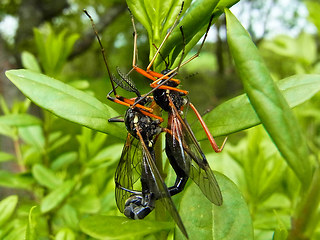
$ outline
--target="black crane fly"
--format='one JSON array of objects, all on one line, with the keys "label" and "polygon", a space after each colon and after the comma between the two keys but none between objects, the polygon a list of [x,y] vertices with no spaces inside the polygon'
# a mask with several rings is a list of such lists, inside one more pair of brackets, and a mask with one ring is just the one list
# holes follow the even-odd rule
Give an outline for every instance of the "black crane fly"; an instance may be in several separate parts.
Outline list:
[{"label": "black crane fly", "polygon": [[[221,148],[219,148],[197,110],[185,97],[188,93],[187,91],[177,88],[181,81],[173,78],[177,74],[180,67],[198,56],[203,45],[210,27],[213,16],[212,15],[204,38],[198,52],[182,64],[184,49],[183,50],[179,64],[177,68],[172,70],[168,68],[169,64],[163,59],[166,64],[166,69],[159,73],[155,72],[150,69],[158,55],[162,57],[160,50],[166,40],[172,32],[176,22],[168,32],[153,58],[145,71],[136,65],[136,57],[134,54],[133,63],[133,69],[139,73],[153,81],[150,85],[153,89],[144,96],[148,96],[152,93],[155,101],[164,111],[168,112],[168,124],[166,129],[163,130],[166,132],[166,146],[165,148],[167,156],[177,176],[174,186],[169,188],[169,192],[171,196],[175,195],[183,190],[189,177],[198,185],[204,195],[213,203],[217,205],[222,205],[223,200],[219,186],[204,154],[191,128],[183,114],[183,110],[190,107],[194,111],[204,130],[213,148],[217,152],[221,152],[224,146],[226,139],[223,143]],[[131,16],[134,32],[134,53],[137,53],[137,35],[133,17]],[[179,28],[184,42],[184,36],[182,27]],[[134,107],[140,100],[133,104]]]},{"label": "black crane fly", "polygon": [[[154,143],[158,135],[162,130],[159,124],[164,120],[156,115],[152,114],[152,108],[146,106],[153,100],[149,97],[142,98],[140,93],[130,78],[117,69],[120,80],[111,74],[100,38],[95,28],[94,22],[86,10],[83,11],[89,18],[100,46],[103,58],[112,86],[112,90],[108,93],[107,98],[112,101],[129,107],[126,112],[124,120],[114,119],[109,119],[109,121],[119,122],[125,122],[128,133],[121,157],[115,175],[115,183],[116,187],[115,191],[117,207],[122,212],[128,217],[134,219],[141,219],[147,216],[155,207],[155,201],[160,201],[165,208],[171,215],[174,220],[185,237],[188,238],[188,235],[177,210],[172,200],[167,187],[162,178],[155,164]],[[135,99],[127,99],[116,94],[116,89],[118,86],[137,95]],[[133,104],[138,101],[142,102],[133,108]],[[116,97],[111,97],[112,92]]]},{"label": "black crane fly", "polygon": [[[139,108],[128,108],[124,117],[124,120],[128,133],[121,157],[115,175],[115,183],[116,187],[115,192],[118,209],[128,217],[134,219],[144,219],[155,207],[155,203],[158,199],[171,215],[184,235],[188,236],[179,214],[171,198],[169,191],[160,174],[155,164],[154,143],[162,130],[160,126],[161,121],[158,119],[153,119],[149,116],[144,115]],[[141,96],[139,92],[135,87],[133,81],[120,73],[121,81],[113,76],[112,80],[119,86],[127,90],[137,94],[136,101]],[[152,98],[146,98],[141,104],[142,106],[151,104]]]},{"label": "black crane fly", "polygon": [[[166,154],[177,176],[174,186],[169,188],[171,196],[176,194],[182,191],[189,177],[198,185],[204,195],[213,203],[217,205],[222,205],[222,195],[218,184],[203,152],[191,128],[186,119],[182,117],[183,113],[183,110],[190,106],[189,101],[185,98],[183,98],[183,93],[171,90],[157,89],[153,92],[155,102],[164,110],[168,112],[168,121],[166,135]],[[169,86],[174,86],[172,82],[168,81]]]}]

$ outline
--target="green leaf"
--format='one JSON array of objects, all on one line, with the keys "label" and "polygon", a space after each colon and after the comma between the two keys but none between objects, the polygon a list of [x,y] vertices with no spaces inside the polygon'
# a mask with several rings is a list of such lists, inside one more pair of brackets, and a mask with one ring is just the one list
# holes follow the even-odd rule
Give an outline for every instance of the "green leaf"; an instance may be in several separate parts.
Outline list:
[{"label": "green leaf", "polygon": [[71,229],[67,228],[62,228],[64,229],[59,230],[54,239],[57,240],[74,240],[76,239],[76,235],[75,234]]},{"label": "green leaf", "polygon": [[[176,60],[174,65],[175,67],[180,60],[179,53],[181,53],[183,46],[182,36],[179,27],[183,25],[183,30],[185,37],[186,46],[185,47],[185,56],[200,39],[206,31],[208,26],[210,17],[213,13],[214,17],[212,23],[214,23],[223,12],[223,8],[230,7],[237,3],[240,0],[227,0],[223,1],[211,0],[198,0],[192,2],[191,6],[171,35],[164,46],[161,52],[163,57],[167,57],[171,51],[173,52],[171,60],[172,64]],[[155,64],[156,66],[163,61],[159,57]]]},{"label": "green leaf", "polygon": [[46,187],[50,189],[54,189],[58,187],[58,186],[62,184],[62,180],[57,177],[53,171],[40,164],[35,164],[32,169],[32,173],[37,182],[41,185]]},{"label": "green leaf", "polygon": [[71,138],[71,136],[70,135],[66,135],[60,138],[56,141],[52,143],[48,150],[48,151],[52,151],[67,143]]},{"label": "green leaf", "polygon": [[[184,194],[181,200],[179,212],[189,235],[190,239],[225,240],[244,239],[248,240],[253,239],[253,228],[250,214],[246,203],[236,185],[229,179],[223,175],[217,172],[215,172],[223,197],[223,202],[222,206],[217,206],[208,201],[197,186],[194,183],[184,190]],[[177,239],[185,239],[179,230],[176,228]]]},{"label": "green leaf", "polygon": [[170,229],[173,227],[172,223],[156,221],[140,220],[133,220],[123,217],[98,215],[94,215],[89,217],[85,218],[80,221],[80,229],[85,233],[90,236],[101,240],[110,239],[122,239],[135,238],[164,230]]},{"label": "green leaf", "polygon": [[8,220],[10,219],[14,212],[18,202],[18,196],[16,195],[12,195],[0,201],[0,227],[7,223]]},{"label": "green leaf", "polygon": [[[246,94],[242,94],[221,104],[203,117],[211,133],[215,136],[225,136],[257,125],[262,123],[250,103]],[[292,108],[308,100],[320,91],[320,75],[295,75],[276,82],[289,105]],[[195,126],[196,137],[200,140],[207,139],[207,138],[200,124]]]},{"label": "green leaf", "polygon": [[41,124],[41,120],[38,118],[28,114],[8,114],[10,115],[6,115],[0,116],[0,124],[3,124],[12,127],[20,127],[32,125],[39,125]]},{"label": "green leaf", "polygon": [[59,81],[44,75],[26,70],[11,70],[6,72],[6,76],[29,98],[39,106],[60,117],[98,131],[110,134],[117,137],[125,138],[125,129],[115,124],[108,123],[108,119],[115,116],[120,116],[113,109],[97,100],[96,98]]},{"label": "green leaf", "polygon": [[[65,204],[58,210],[57,215],[57,217],[60,221],[64,223],[64,226],[67,226],[68,228],[75,229],[79,230],[79,219],[78,212],[72,204],[71,202],[70,204],[70,200],[67,201],[69,202]],[[77,194],[73,197],[75,198],[79,195]]]},{"label": "green leaf", "polygon": [[146,29],[148,33],[148,36],[152,36],[152,28],[150,24],[150,19],[149,21],[148,15],[144,6],[144,1],[142,0],[126,0],[128,6],[131,11],[138,20]]},{"label": "green leaf", "polygon": [[27,143],[33,146],[42,152],[44,151],[45,139],[43,133],[42,127],[41,126],[33,125],[35,126],[20,127],[19,130],[19,134],[22,139]]},{"label": "green leaf", "polygon": [[121,154],[123,146],[123,144],[116,144],[112,145],[103,149],[94,156],[87,164],[90,167],[96,166],[100,164],[109,160],[111,162],[113,162],[119,159],[120,159]]},{"label": "green leaf", "polygon": [[305,139],[300,128],[297,120],[279,89],[272,79],[268,70],[262,60],[256,47],[245,29],[241,25],[228,9],[226,9],[227,29],[227,35],[229,47],[235,63],[238,74],[242,81],[246,92],[251,103],[267,131],[279,150],[286,160],[289,165],[297,175],[301,182],[305,184],[305,188],[309,184],[312,176],[310,163],[308,157],[308,150]]},{"label": "green leaf", "polygon": [[51,75],[57,75],[61,71],[63,66],[66,62],[67,58],[70,53],[75,42],[78,37],[78,34],[72,34],[67,36],[67,30],[63,30],[58,34],[55,33],[50,24],[45,24],[41,31],[38,29],[34,29],[34,35],[39,55],[40,61],[43,67],[45,73]]},{"label": "green leaf", "polygon": [[306,66],[312,65],[316,60],[317,54],[317,50],[316,41],[313,35],[305,33],[301,33],[299,36],[294,38],[289,36],[283,35],[278,36],[271,41],[264,41],[260,47],[285,58],[286,59],[291,59],[295,62],[300,63]]},{"label": "green leaf", "polygon": [[51,165],[51,169],[55,171],[62,169],[64,169],[69,165],[77,160],[78,156],[77,152],[67,152],[61,155],[53,161]]},{"label": "green leaf", "polygon": [[2,124],[0,124],[0,134],[3,135],[7,136],[13,139],[17,139],[18,138],[15,129],[12,128],[6,125]]},{"label": "green leaf", "polygon": [[82,193],[77,195],[70,201],[70,205],[77,209],[78,212],[85,213],[89,213],[93,214],[98,212],[101,208],[101,200],[95,195],[91,193]]},{"label": "green leaf", "polygon": [[11,154],[3,152],[0,152],[0,162],[10,161],[10,160],[14,159],[14,156]]},{"label": "green leaf", "polygon": [[33,206],[30,210],[29,215],[27,227],[26,231],[25,240],[37,240],[36,228],[37,222],[35,216],[33,215],[33,211],[36,207],[37,206]]},{"label": "green leaf", "polygon": [[90,85],[88,81],[86,80],[76,80],[74,81],[68,82],[69,85],[77,89],[81,90],[89,88]]},{"label": "green leaf", "polygon": [[31,190],[32,189],[32,185],[34,182],[34,180],[30,175],[26,174],[13,174],[13,173],[1,170],[0,171],[0,186],[12,188],[23,189]]},{"label": "green leaf", "polygon": [[40,207],[42,213],[46,213],[52,210],[60,205],[69,195],[73,189],[75,185],[75,182],[71,180],[69,180],[62,184],[58,187],[47,195],[42,201]]},{"label": "green leaf", "polygon": [[35,56],[29,52],[27,51],[23,51],[21,57],[23,67],[30,70],[41,73],[41,69],[37,61]]}]

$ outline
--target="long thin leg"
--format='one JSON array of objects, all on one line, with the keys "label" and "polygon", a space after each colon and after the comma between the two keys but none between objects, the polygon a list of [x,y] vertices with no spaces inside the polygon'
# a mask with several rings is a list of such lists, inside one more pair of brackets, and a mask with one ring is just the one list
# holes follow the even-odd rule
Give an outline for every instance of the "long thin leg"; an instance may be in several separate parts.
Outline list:
[{"label": "long thin leg", "polygon": [[107,99],[113,102],[118,103],[125,106],[130,107],[134,106],[133,105],[140,109],[140,111],[146,110],[143,112],[148,112],[148,115],[149,117],[151,113],[151,117],[158,118],[156,119],[161,118],[157,116],[153,114],[152,115],[153,109],[148,107],[147,107],[140,104],[135,104],[135,98],[130,99],[126,98],[116,95],[116,97],[111,97],[111,93],[114,91],[112,90],[108,93],[107,98]]},{"label": "long thin leg", "polygon": [[195,113],[206,134],[211,145],[215,152],[221,152],[223,149],[227,139],[227,137],[225,138],[221,147],[219,148],[210,132],[208,128],[203,120],[201,116],[195,107],[192,103],[189,103],[189,104],[191,108]]},{"label": "long thin leg", "polygon": [[137,34],[138,36],[137,31],[135,25],[134,18],[130,10],[129,9],[130,14],[133,27],[134,33],[133,31],[134,43],[133,58],[132,66],[134,70],[137,66],[136,65],[136,61],[138,53],[137,44]]}]

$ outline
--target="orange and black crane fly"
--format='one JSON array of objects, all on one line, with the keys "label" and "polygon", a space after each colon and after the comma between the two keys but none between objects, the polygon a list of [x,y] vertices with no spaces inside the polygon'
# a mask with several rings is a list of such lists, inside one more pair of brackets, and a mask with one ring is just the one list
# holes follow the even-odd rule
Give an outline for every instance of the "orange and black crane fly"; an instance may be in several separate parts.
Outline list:
[{"label": "orange and black crane fly", "polygon": [[[134,32],[134,50],[132,66],[135,71],[153,81],[150,85],[152,89],[149,93],[142,95],[127,74],[123,74],[118,68],[118,78],[111,74],[104,52],[102,44],[90,15],[84,10],[86,14],[90,19],[102,51],[103,57],[113,89],[108,93],[107,98],[112,101],[129,107],[123,119],[110,119],[109,121],[120,121],[125,123],[128,133],[115,176],[116,190],[116,200],[119,210],[131,219],[141,219],[147,216],[155,207],[155,202],[160,201],[173,218],[184,235],[189,238],[180,216],[170,197],[182,191],[189,177],[197,184],[205,196],[214,204],[221,205],[223,200],[219,186],[202,150],[184,115],[183,110],[190,107],[196,115],[208,137],[214,151],[219,152],[223,149],[224,144],[219,148],[197,110],[186,98],[188,91],[179,89],[180,80],[174,78],[178,74],[179,68],[198,56],[206,38],[211,23],[211,19],[203,41],[197,53],[183,63],[184,48],[178,67],[170,71],[166,62],[166,69],[160,73],[150,70],[157,56],[161,55],[160,51],[176,24],[182,11],[182,6],[175,22],[168,32],[145,71],[136,65],[137,53],[137,33],[132,14],[131,16]],[[166,133],[166,143],[165,150],[170,163],[177,175],[174,186],[168,188],[161,176],[155,164],[154,144],[161,131]],[[168,121],[166,129],[160,126],[164,118],[153,113],[153,107],[155,103],[160,106],[162,110],[168,112]],[[119,87],[135,93],[137,97],[129,99],[118,95],[115,90]],[[182,26],[180,29],[184,40]]]}]

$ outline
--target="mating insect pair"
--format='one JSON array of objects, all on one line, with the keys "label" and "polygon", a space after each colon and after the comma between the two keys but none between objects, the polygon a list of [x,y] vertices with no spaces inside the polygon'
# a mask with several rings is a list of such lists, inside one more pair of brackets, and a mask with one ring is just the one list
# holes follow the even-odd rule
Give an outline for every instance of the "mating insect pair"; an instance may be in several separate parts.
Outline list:
[{"label": "mating insect pair", "polygon": [[[119,210],[129,217],[135,219],[141,219],[148,215],[155,207],[155,202],[159,200],[173,217],[183,234],[187,237],[187,232],[170,197],[182,191],[189,177],[197,184],[203,193],[209,200],[217,205],[222,205],[222,196],[218,184],[208,163],[187,121],[183,116],[183,110],[189,106],[195,112],[209,139],[215,151],[220,153],[224,144],[219,148],[207,128],[200,115],[195,108],[185,97],[189,92],[177,88],[180,81],[174,78],[180,67],[198,56],[204,42],[211,23],[210,21],[206,34],[198,53],[182,64],[183,53],[178,68],[171,71],[166,63],[166,68],[161,74],[150,70],[154,61],[159,54],[163,44],[172,31],[181,13],[182,8],[173,26],[169,31],[146,70],[139,68],[136,64],[137,34],[132,16],[132,20],[134,31],[134,44],[133,69],[153,81],[150,85],[153,89],[150,93],[142,96],[130,78],[118,70],[120,80],[111,74],[104,54],[104,60],[113,88],[108,95],[108,99],[129,107],[123,120],[111,119],[111,121],[120,121],[125,122],[128,134],[115,177],[116,187],[116,200]],[[174,186],[167,188],[155,164],[154,143],[161,132],[166,132],[166,154],[177,176]],[[163,119],[153,113],[153,107],[155,103],[168,113],[168,124],[165,129],[160,126]],[[135,99],[128,99],[117,95],[115,90],[118,86],[137,95]],[[103,53],[102,44],[89,14],[85,11],[91,21]],[[111,97],[112,92],[116,97]],[[184,40],[182,28],[181,32]],[[153,92],[153,97],[149,96]]]}]

